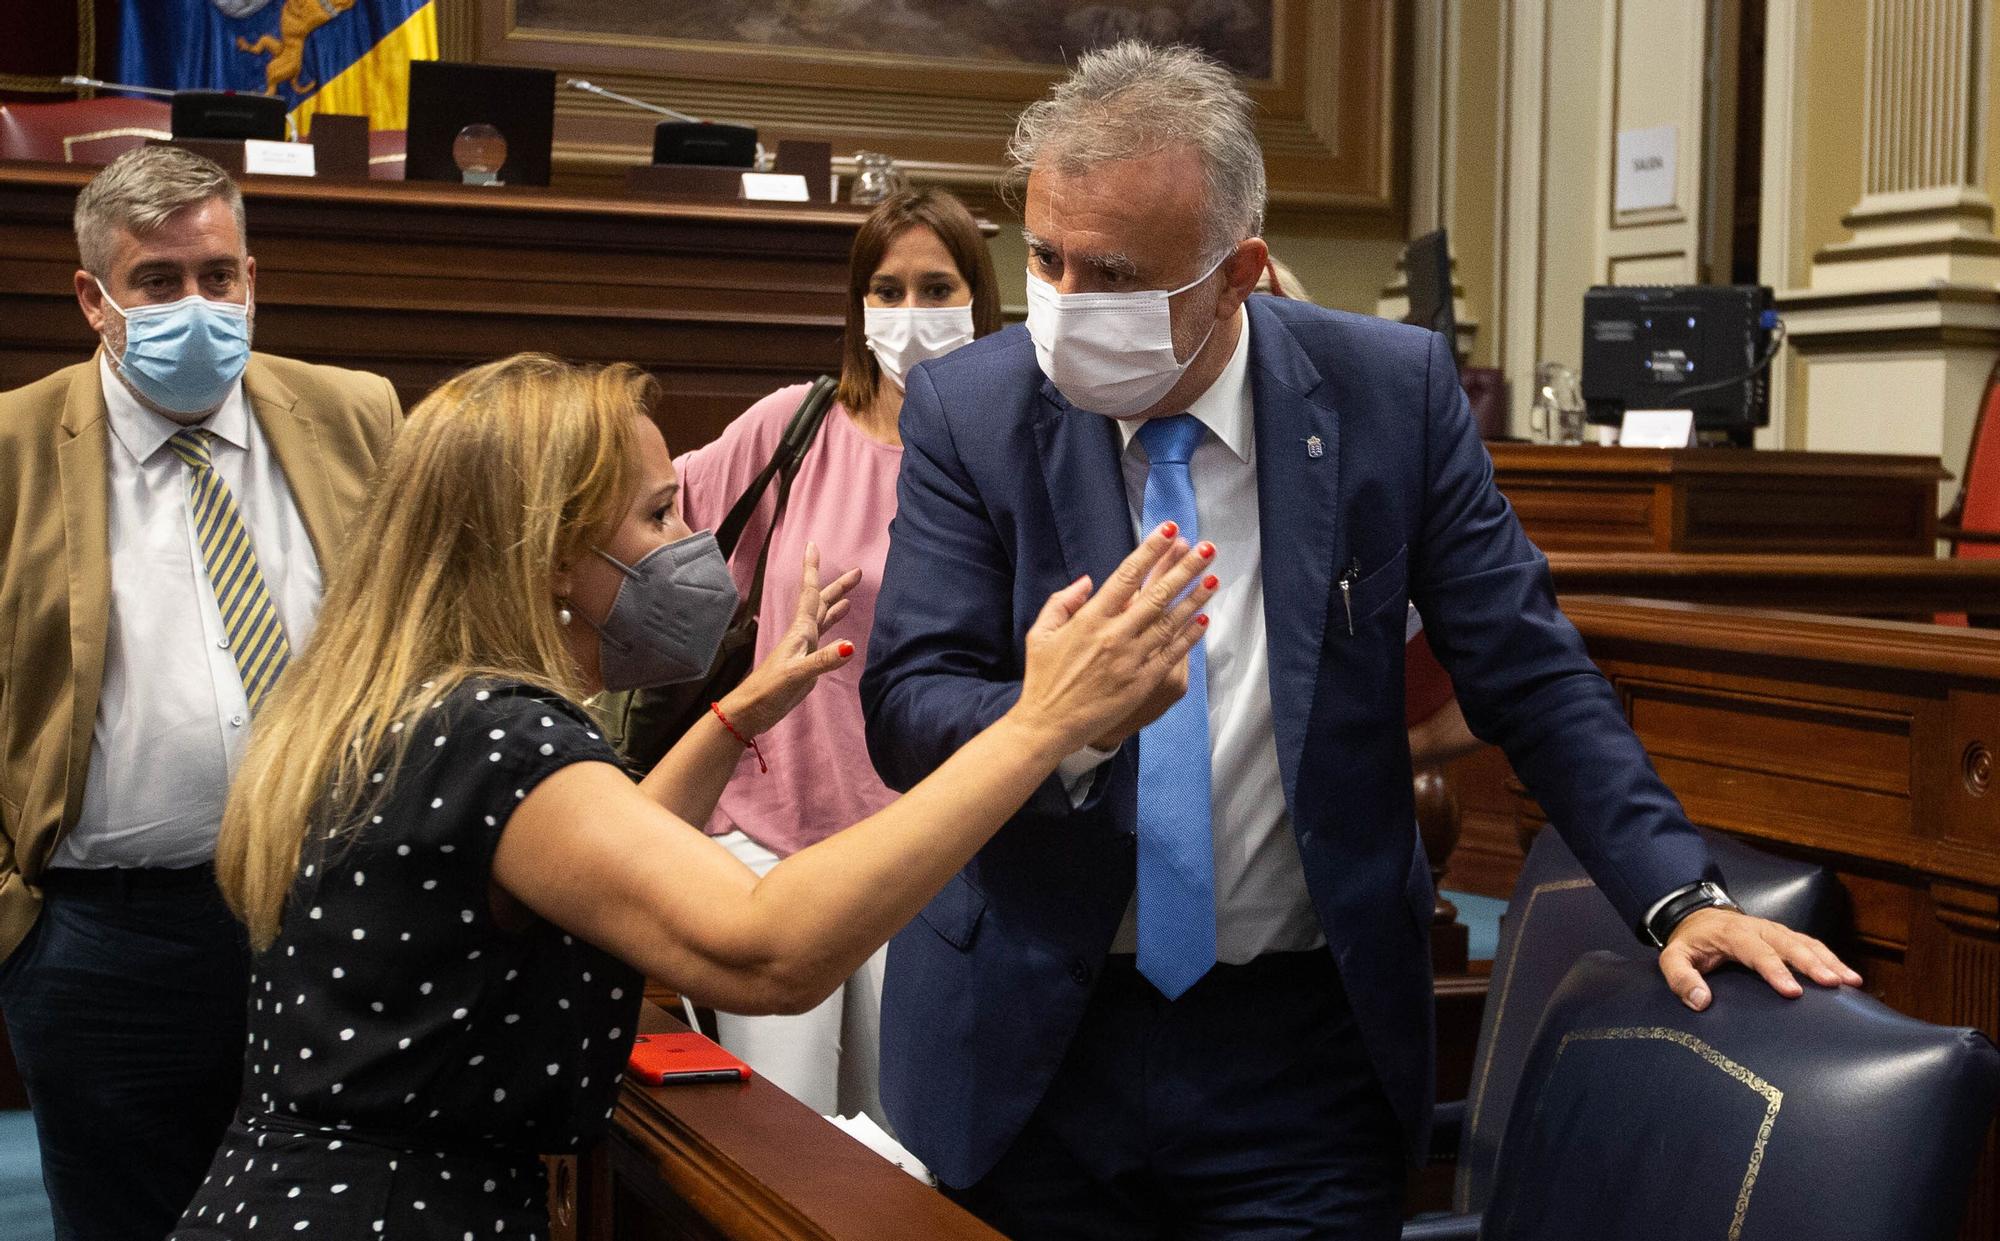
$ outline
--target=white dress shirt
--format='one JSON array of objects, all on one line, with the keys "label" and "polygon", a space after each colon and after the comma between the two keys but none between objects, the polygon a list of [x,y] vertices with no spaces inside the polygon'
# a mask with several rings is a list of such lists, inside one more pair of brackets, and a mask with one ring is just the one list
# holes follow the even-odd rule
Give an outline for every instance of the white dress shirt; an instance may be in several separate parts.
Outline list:
[{"label": "white dress shirt", "polygon": [[[1202,643],[1206,651],[1218,961],[1239,965],[1267,952],[1311,949],[1325,943],[1306,885],[1302,863],[1287,810],[1273,728],[1267,631],[1265,626],[1252,394],[1248,371],[1250,323],[1239,310],[1239,342],[1220,376],[1187,410],[1207,427],[1189,459],[1200,537],[1217,546],[1216,573],[1224,582],[1205,610],[1211,620]],[[1123,475],[1135,534],[1139,531],[1149,464],[1136,421],[1121,421]],[[1087,748],[1066,759],[1058,771],[1074,801],[1081,802],[1107,752]],[[1133,953],[1137,946],[1135,897],[1112,944],[1112,952]],[[1097,416],[1078,410],[1071,417]]]},{"label": "white dress shirt", "polygon": [[[189,466],[166,446],[180,425],[140,405],[100,356],[100,376],[109,417],[108,518],[111,590],[103,678],[80,817],[55,848],[52,867],[186,867],[211,859],[230,777],[247,739],[250,712],[198,543],[187,498]],[[301,649],[318,608],[321,570],[287,481],[248,405],[240,381],[208,421],[214,467],[233,495],[294,655]]]}]

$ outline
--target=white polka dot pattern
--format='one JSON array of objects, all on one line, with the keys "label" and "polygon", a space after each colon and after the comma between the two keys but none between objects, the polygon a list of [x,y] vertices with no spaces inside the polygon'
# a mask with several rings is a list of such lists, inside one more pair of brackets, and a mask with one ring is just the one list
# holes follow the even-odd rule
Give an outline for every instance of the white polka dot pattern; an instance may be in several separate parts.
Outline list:
[{"label": "white polka dot pattern", "polygon": [[[395,771],[370,776],[390,793],[359,829],[337,828],[335,843],[309,843],[278,942],[255,962],[261,989],[251,1012],[245,1108],[176,1238],[213,1238],[225,1220],[255,1234],[456,1238],[462,1235],[546,1236],[547,1223],[540,1151],[573,1150],[604,1132],[639,998],[638,976],[618,961],[544,923],[503,934],[488,913],[491,856],[512,809],[548,775],[573,762],[618,762],[578,710],[519,685],[461,686],[407,722],[411,743]],[[283,1170],[243,1158],[252,1150],[276,1150]],[[343,1145],[333,1135],[351,1133],[371,1140]]]}]

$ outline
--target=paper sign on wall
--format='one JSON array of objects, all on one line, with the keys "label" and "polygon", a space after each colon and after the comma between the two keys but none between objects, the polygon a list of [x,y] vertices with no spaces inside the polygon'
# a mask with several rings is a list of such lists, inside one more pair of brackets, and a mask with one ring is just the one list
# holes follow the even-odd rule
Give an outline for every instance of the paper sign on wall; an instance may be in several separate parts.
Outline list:
[{"label": "paper sign on wall", "polygon": [[1677,127],[1670,125],[1647,129],[1622,131],[1617,136],[1617,169],[1615,181],[1615,206],[1619,212],[1675,207],[1677,199]]}]

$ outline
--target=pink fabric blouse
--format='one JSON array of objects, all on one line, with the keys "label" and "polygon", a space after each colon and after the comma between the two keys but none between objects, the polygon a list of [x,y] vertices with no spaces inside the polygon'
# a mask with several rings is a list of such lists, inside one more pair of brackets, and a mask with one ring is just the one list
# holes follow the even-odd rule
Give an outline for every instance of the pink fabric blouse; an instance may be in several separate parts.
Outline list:
[{"label": "pink fabric blouse", "polygon": [[[850,613],[824,634],[823,645],[852,640],[856,655],[821,679],[803,703],[759,741],[770,770],[763,774],[747,751],[706,829],[713,836],[737,830],[784,857],[884,808],[896,795],[879,780],[867,755],[858,689],[887,551],[902,450],[865,437],[841,404],[834,403],[799,471],[784,516],[773,537],[760,611],[756,658],[763,660],[794,617],[806,542],[818,544],[823,583],[856,566],[864,576],[850,594]],[[677,457],[685,520],[695,530],[714,529],[770,458],[808,388],[797,384],[763,398],[730,424],[715,442]],[[739,542],[731,566],[739,589],[747,593],[762,537],[775,507],[778,484],[775,480]]]}]

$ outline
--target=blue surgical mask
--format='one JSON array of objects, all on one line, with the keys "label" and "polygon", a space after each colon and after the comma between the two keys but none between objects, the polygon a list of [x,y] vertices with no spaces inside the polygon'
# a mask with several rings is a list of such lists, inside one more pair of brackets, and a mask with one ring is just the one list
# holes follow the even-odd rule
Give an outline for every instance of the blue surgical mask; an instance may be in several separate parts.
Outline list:
[{"label": "blue surgical mask", "polygon": [[171,303],[119,308],[99,281],[107,306],[125,321],[125,346],[118,360],[121,373],[137,392],[164,410],[184,414],[199,414],[218,407],[244,372],[250,352],[249,306],[192,295]]}]

